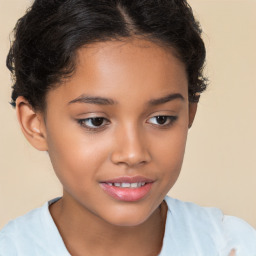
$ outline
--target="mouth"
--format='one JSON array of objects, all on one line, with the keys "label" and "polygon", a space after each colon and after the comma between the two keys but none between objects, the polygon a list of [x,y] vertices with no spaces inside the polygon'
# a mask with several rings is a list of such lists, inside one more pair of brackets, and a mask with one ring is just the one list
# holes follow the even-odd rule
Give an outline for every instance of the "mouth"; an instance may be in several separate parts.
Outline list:
[{"label": "mouth", "polygon": [[107,185],[116,187],[125,188],[139,188],[143,186],[145,186],[146,182],[140,182],[138,183],[107,183]]},{"label": "mouth", "polygon": [[104,192],[105,192],[111,197],[116,200],[128,202],[133,202],[138,201],[142,199],[148,195],[154,182],[153,180],[145,178],[146,177],[137,176],[133,176],[135,177],[120,177],[115,179],[109,180],[102,182],[100,182],[100,186],[101,186]]}]

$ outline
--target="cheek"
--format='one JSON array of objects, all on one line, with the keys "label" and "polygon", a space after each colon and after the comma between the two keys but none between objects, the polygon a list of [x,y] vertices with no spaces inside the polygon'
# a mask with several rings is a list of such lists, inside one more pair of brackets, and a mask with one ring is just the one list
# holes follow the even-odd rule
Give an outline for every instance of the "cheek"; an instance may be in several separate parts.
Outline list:
[{"label": "cheek", "polygon": [[97,178],[98,171],[103,163],[107,157],[107,153],[105,147],[101,144],[96,142],[100,142],[94,139],[93,135],[89,137],[84,136],[83,132],[77,131],[77,128],[74,132],[66,127],[67,129],[61,131],[57,131],[51,130],[51,133],[48,133],[48,141],[49,155],[54,169],[56,174],[63,185],[64,186],[68,186],[68,184],[76,184],[77,187],[85,188],[85,183],[89,183],[94,180],[94,183]]},{"label": "cheek", "polygon": [[166,186],[170,189],[176,181],[179,175],[182,165],[184,155],[187,136],[187,130],[186,126],[177,126],[176,128],[169,132],[168,137],[166,134],[165,138],[161,139],[161,143],[157,143],[155,149],[155,163],[161,170],[161,174],[164,178],[162,179]]},{"label": "cheek", "polygon": [[172,188],[176,182],[179,176],[181,170],[185,149],[186,139],[186,136],[182,136],[180,139],[178,136],[170,138],[173,139],[167,142],[160,148],[158,152],[161,152],[162,154],[159,153],[158,161],[158,165],[159,165],[162,171],[161,174],[161,186],[160,184],[161,190],[159,196],[159,200],[162,200],[163,196],[164,198]]}]

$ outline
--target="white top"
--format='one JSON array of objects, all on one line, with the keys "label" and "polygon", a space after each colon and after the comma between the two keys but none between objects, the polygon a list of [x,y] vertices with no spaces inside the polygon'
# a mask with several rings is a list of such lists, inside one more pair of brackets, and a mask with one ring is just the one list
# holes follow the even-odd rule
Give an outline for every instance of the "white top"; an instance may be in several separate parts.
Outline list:
[{"label": "white top", "polygon": [[[165,232],[162,249],[159,256],[228,256],[232,248],[236,249],[236,256],[256,256],[256,230],[244,221],[235,217],[225,216],[217,208],[207,208],[198,206],[192,203],[183,202],[166,196],[165,200],[168,206]],[[8,223],[0,232],[0,256],[70,256],[49,211],[49,205],[59,199],[54,199],[43,205],[43,207],[36,209]]]}]

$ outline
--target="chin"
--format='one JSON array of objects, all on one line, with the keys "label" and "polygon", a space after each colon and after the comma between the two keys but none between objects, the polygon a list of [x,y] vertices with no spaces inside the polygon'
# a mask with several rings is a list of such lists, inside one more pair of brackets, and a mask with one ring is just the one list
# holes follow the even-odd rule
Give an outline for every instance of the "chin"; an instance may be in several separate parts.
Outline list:
[{"label": "chin", "polygon": [[138,209],[137,210],[131,209],[126,209],[128,210],[123,209],[118,211],[118,210],[113,213],[109,212],[108,216],[106,216],[105,221],[106,221],[112,225],[122,227],[134,227],[142,224],[148,220],[152,214],[153,213],[143,210],[145,211]]}]

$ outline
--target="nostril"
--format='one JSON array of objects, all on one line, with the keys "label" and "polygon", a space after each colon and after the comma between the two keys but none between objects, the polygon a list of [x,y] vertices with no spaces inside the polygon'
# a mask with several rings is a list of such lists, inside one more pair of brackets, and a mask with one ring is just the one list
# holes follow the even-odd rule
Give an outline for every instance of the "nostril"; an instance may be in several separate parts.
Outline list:
[{"label": "nostril", "polygon": [[144,165],[150,162],[151,158],[149,154],[145,152],[137,154],[130,154],[126,153],[123,151],[117,151],[111,154],[111,161],[115,164],[124,164],[130,167],[141,165]]}]

